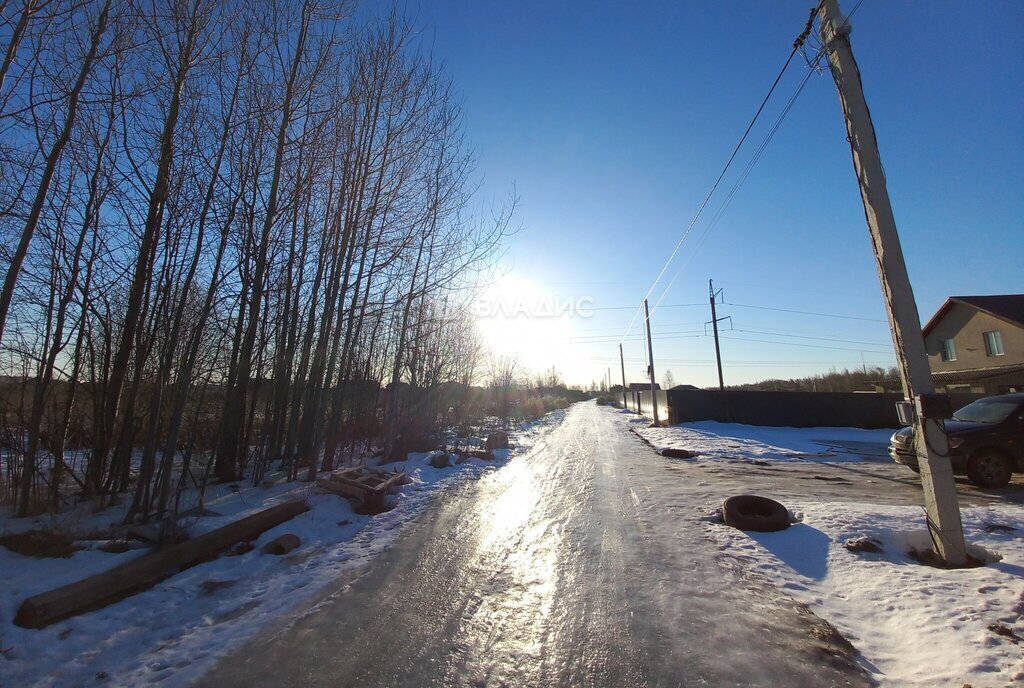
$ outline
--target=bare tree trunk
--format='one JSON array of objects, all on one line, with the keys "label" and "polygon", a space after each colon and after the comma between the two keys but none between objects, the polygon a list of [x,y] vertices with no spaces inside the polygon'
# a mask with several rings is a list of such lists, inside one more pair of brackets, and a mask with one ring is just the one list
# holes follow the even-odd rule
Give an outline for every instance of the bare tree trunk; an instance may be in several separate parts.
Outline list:
[{"label": "bare tree trunk", "polygon": [[[31,480],[35,466],[46,396],[53,378],[57,358],[62,350],[68,309],[74,298],[77,287],[81,260],[87,237],[94,229],[102,202],[99,181],[102,163],[111,134],[111,125],[98,152],[96,165],[90,178],[89,191],[84,218],[73,252],[68,283],[56,306],[53,330],[49,338],[48,350],[37,377],[30,421],[28,425],[28,440],[24,459],[23,482],[17,505],[17,515],[22,518],[28,514]],[[53,461],[62,462],[63,456],[56,456]]]},{"label": "bare tree trunk", "polygon": [[267,204],[254,272],[248,322],[240,347],[236,376],[225,403],[221,445],[217,453],[215,472],[219,481],[237,480],[237,469],[240,458],[245,449],[242,445],[244,432],[243,421],[253,363],[254,350],[259,323],[260,306],[264,296],[271,232],[277,219],[282,169],[290,125],[295,111],[293,103],[301,64],[306,52],[306,42],[311,20],[309,2],[304,2],[301,22],[296,39],[296,46],[289,70],[278,129],[271,180],[267,196]]},{"label": "bare tree trunk", "polygon": [[[132,412],[131,406],[122,403],[122,392],[144,307],[143,299],[151,282],[151,274],[167,200],[174,153],[174,138],[180,112],[182,93],[190,70],[194,64],[194,57],[200,32],[200,0],[193,0],[187,28],[177,58],[176,70],[173,79],[169,103],[160,138],[160,150],[154,185],[150,194],[143,233],[130,287],[119,344],[112,362],[103,411],[103,422],[99,430],[94,448],[94,457],[106,457],[115,421],[119,416],[129,423]],[[101,486],[87,482],[87,491],[98,494]]]},{"label": "bare tree trunk", "polygon": [[384,450],[385,460],[392,460],[397,430],[399,395],[398,389],[404,357],[408,326],[412,305],[416,295],[416,287],[421,263],[428,234],[424,233],[421,239],[410,281],[409,291],[404,300],[404,304],[398,333],[398,337],[392,369],[386,413],[386,436]]},{"label": "bare tree trunk", "polygon": [[[51,181],[64,149],[70,138],[77,116],[80,96],[92,69],[100,44],[107,29],[110,4],[111,0],[105,0],[91,34],[89,49],[82,63],[75,83],[68,97],[68,106],[59,136],[50,149],[35,196],[27,217],[0,292],[0,341],[3,336],[5,325],[17,281],[44,208]],[[22,18],[27,21],[28,4]],[[5,72],[9,65],[6,61],[4,65]],[[13,38],[11,46],[15,48]]]},{"label": "bare tree trunk", "polygon": [[[158,482],[161,486],[156,513],[158,519],[164,516],[170,496],[171,474],[185,406],[202,337],[211,312],[231,224],[238,199],[237,195],[229,210],[217,247],[214,267],[195,329],[187,340],[185,353],[180,360],[172,396],[169,426],[162,454]],[[214,201],[236,108],[238,102],[244,70],[249,66],[248,55],[243,46],[229,102],[223,118],[218,147],[199,213],[195,248],[181,290],[181,296],[175,312],[169,342],[168,362],[173,361],[177,344],[182,335],[182,325],[190,291],[196,275],[204,247],[206,227]],[[247,33],[243,37],[243,41],[248,39]],[[170,375],[169,368],[165,374]]]}]

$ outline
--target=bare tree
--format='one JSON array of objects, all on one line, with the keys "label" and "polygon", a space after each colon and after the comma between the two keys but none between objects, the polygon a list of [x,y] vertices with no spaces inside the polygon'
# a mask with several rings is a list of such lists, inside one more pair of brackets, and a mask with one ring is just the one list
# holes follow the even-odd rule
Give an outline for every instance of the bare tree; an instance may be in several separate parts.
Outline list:
[{"label": "bare tree", "polygon": [[498,393],[498,413],[507,428],[510,412],[510,405],[511,391],[520,381],[524,373],[517,356],[512,355],[491,356],[489,364],[488,377],[489,386]]},{"label": "bare tree", "polygon": [[[48,478],[52,508],[60,508],[62,479],[74,481],[86,497],[109,503],[129,492],[128,521],[173,516],[186,483],[202,491],[206,478],[259,480],[278,458],[292,477],[334,467],[343,447],[350,456],[415,432],[434,437],[439,426],[472,411],[470,387],[480,376],[481,345],[467,307],[478,275],[490,265],[507,230],[516,202],[477,216],[466,211],[474,190],[462,119],[446,75],[416,45],[416,30],[397,12],[383,18],[347,16],[345,2],[275,0],[255,14],[241,0],[83,0],[74,4],[26,0],[10,20],[0,78],[0,128],[13,133],[0,147],[0,232],[12,238],[0,352],[7,367],[21,377],[23,394],[0,414],[26,433],[16,493],[18,513],[30,513],[43,478]],[[86,449],[82,466],[64,465],[68,447]],[[505,416],[515,384],[503,385]]]},{"label": "bare tree", "polygon": [[[76,79],[67,96],[66,110],[59,134],[50,146],[33,199],[23,226],[0,292],[0,339],[2,339],[8,314],[17,281],[44,208],[51,183],[64,150],[70,140],[79,109],[79,100],[89,78],[108,29],[111,0],[103,0],[97,7],[96,17],[89,22],[87,49],[81,60]],[[27,20],[35,9],[32,2],[26,2],[25,8],[12,36],[0,79],[0,90],[11,59],[12,51],[16,51]]]}]

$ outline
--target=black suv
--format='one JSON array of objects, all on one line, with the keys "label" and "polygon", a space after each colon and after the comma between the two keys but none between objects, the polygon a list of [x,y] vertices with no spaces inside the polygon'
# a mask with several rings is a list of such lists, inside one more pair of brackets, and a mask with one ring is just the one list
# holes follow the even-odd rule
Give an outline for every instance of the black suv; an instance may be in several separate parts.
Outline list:
[{"label": "black suv", "polygon": [[[1013,472],[1024,472],[1024,392],[982,398],[957,410],[952,419],[944,422],[949,441],[951,462],[954,473],[966,474],[972,483],[983,488],[1002,487],[1010,481]],[[914,448],[913,426],[902,428],[892,435],[888,452],[893,460],[919,472],[918,461]]]}]

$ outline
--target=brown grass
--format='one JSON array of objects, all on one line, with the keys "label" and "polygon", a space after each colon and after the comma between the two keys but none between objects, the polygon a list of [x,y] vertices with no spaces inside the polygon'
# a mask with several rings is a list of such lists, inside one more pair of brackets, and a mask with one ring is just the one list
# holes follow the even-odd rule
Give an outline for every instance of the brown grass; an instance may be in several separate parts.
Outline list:
[{"label": "brown grass", "polygon": [[69,536],[56,532],[43,530],[31,530],[26,532],[0,535],[0,545],[16,553],[26,556],[44,558],[70,558],[74,552],[80,549]]}]

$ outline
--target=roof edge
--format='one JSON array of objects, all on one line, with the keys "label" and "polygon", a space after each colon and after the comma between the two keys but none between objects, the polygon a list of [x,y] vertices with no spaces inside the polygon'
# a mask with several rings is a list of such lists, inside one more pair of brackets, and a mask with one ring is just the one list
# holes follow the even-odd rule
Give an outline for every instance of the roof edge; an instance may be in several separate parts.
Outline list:
[{"label": "roof edge", "polygon": [[977,297],[969,296],[950,296],[929,320],[922,329],[923,336],[927,337],[935,326],[943,319],[953,305],[960,304],[981,312],[1017,327],[1024,327],[1021,322],[971,301]]},{"label": "roof edge", "polygon": [[961,302],[958,297],[948,297],[945,301],[930,319],[922,329],[922,333],[924,337],[928,336],[933,328],[940,322],[947,312],[951,309],[955,302]]}]

